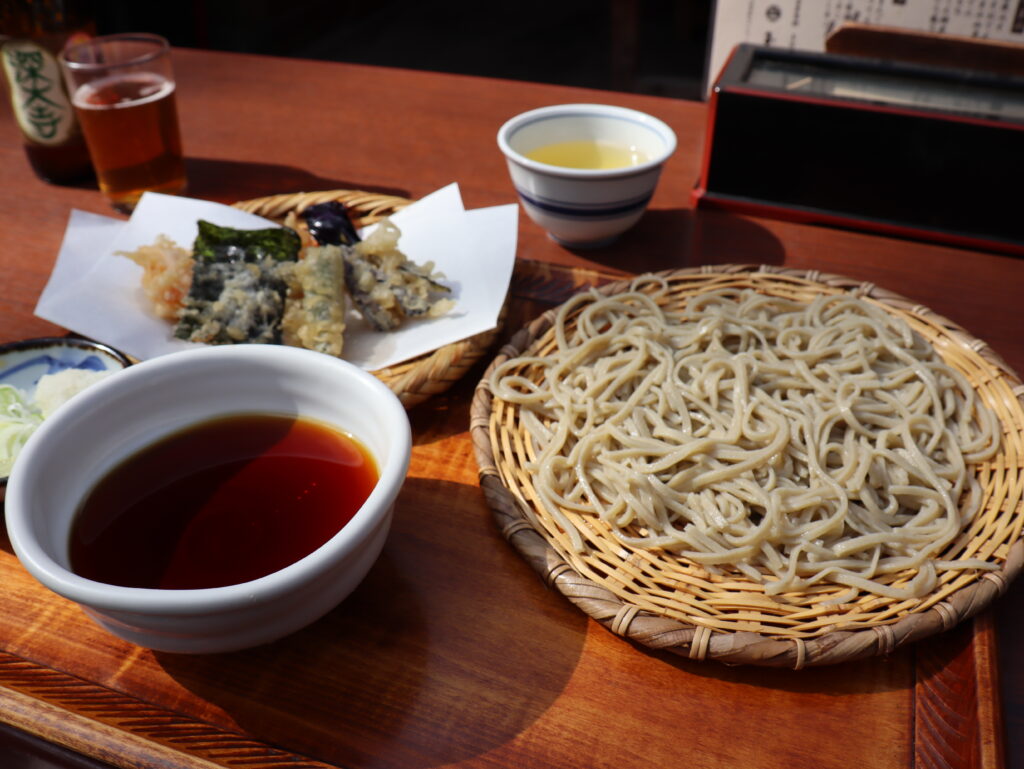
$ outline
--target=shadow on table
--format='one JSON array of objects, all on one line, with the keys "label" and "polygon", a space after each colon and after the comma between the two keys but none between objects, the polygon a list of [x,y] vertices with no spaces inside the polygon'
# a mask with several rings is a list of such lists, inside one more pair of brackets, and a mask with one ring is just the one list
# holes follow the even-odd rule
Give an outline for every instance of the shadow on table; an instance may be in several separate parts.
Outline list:
[{"label": "shadow on table", "polygon": [[[594,248],[561,246],[568,251],[598,266],[606,267],[616,272],[639,273],[684,266],[693,224],[693,212],[687,209],[648,210],[637,223],[610,244]],[[530,221],[529,225],[532,230],[537,226]]]},{"label": "shadow on table", "polygon": [[352,189],[391,195],[408,196],[408,190],[388,188],[371,188],[362,183],[346,180],[323,178],[303,169],[285,165],[200,158],[185,158],[188,181],[187,194],[191,197],[227,203],[278,194],[340,189]]},{"label": "shadow on table", "polygon": [[659,270],[684,268],[707,264],[744,264],[748,263],[780,265],[784,262],[785,248],[775,235],[755,221],[723,211],[701,210],[679,208],[651,210],[645,213],[639,222],[610,245],[595,249],[567,249],[578,256],[615,270],[636,273]]},{"label": "shadow on table", "polygon": [[723,211],[701,209],[694,212],[692,229],[690,235],[688,260],[691,266],[703,264],[754,264],[781,265],[785,262],[786,250],[784,244],[769,230],[754,220]]},{"label": "shadow on table", "polygon": [[434,396],[408,411],[413,430],[413,446],[420,446],[446,440],[469,431],[471,406],[475,393],[475,389],[499,348],[499,343],[494,343],[488,351],[446,392]]},{"label": "shadow on table", "polygon": [[398,501],[393,527],[382,556],[357,590],[334,611],[304,630],[272,644],[233,654],[194,656],[155,653],[156,661],[179,683],[223,711],[249,736],[305,755],[344,766],[398,767],[416,769],[462,761],[506,744],[536,721],[561,694],[577,664],[586,635],[586,617],[567,609],[561,598],[547,589],[502,539],[480,504],[478,487],[410,476]]}]

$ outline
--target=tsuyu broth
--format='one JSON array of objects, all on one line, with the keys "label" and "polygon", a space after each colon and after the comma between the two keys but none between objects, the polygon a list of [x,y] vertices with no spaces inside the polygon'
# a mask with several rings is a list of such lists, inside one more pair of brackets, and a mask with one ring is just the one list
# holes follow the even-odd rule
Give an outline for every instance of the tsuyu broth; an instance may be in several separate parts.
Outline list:
[{"label": "tsuyu broth", "polygon": [[174,589],[211,588],[251,581],[286,567],[319,548],[345,526],[373,490],[379,475],[376,463],[364,447],[348,435],[316,421],[283,415],[247,414],[201,422],[142,449],[107,473],[85,498],[72,523],[69,546],[72,571],[84,577],[116,586]]}]

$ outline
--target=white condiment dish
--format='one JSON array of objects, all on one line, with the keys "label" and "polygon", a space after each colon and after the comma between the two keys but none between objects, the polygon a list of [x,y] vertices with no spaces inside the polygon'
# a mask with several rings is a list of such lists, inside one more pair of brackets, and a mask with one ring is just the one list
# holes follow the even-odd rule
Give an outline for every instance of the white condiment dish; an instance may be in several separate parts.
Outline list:
[{"label": "white condiment dish", "polygon": [[[513,117],[500,128],[496,140],[506,158],[511,178],[525,212],[557,241],[569,247],[597,247],[609,243],[639,220],[653,195],[664,164],[676,149],[676,136],[669,126],[655,117],[632,109],[598,104],[564,104],[535,109]],[[645,159],[636,165],[607,169],[573,168],[547,164],[527,157],[527,153],[552,144],[576,141],[597,141],[613,143],[639,152]]]},{"label": "white condiment dish", "polygon": [[[41,378],[71,369],[80,369],[87,372],[104,373],[114,373],[132,364],[122,352],[103,344],[75,337],[45,337],[17,341],[0,345],[0,384],[13,386],[31,401]],[[0,500],[4,499],[8,479],[5,472],[0,472]]]},{"label": "white condiment dish", "polygon": [[[155,358],[136,365],[91,387],[64,405],[29,439],[10,477],[6,506],[7,527],[14,550],[25,567],[48,588],[80,605],[93,620],[118,637],[149,648],[173,652],[204,653],[234,650],[269,642],[304,627],[332,609],[358,585],[378,557],[390,527],[393,505],[406,475],[412,446],[408,418],[397,397],[375,377],[341,360],[307,350],[275,345],[239,345],[196,349]],[[341,429],[358,439],[376,460],[381,475],[369,497],[347,525],[317,550],[279,571],[245,583],[205,589],[173,590],[125,587],[96,582],[72,573],[69,564],[69,530],[83,497],[104,474],[142,448],[188,426],[214,418],[243,413],[298,414]],[[53,468],[60,468],[59,483],[54,483]]]}]

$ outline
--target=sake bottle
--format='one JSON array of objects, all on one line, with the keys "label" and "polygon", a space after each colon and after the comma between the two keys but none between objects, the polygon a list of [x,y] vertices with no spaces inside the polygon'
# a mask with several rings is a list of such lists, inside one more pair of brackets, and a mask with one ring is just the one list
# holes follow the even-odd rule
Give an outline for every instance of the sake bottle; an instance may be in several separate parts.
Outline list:
[{"label": "sake bottle", "polygon": [[21,130],[27,158],[37,176],[49,182],[63,184],[85,181],[92,176],[91,162],[65,86],[57,57],[64,45],[94,35],[95,26],[87,5],[81,0],[0,0],[0,66],[14,116]]}]

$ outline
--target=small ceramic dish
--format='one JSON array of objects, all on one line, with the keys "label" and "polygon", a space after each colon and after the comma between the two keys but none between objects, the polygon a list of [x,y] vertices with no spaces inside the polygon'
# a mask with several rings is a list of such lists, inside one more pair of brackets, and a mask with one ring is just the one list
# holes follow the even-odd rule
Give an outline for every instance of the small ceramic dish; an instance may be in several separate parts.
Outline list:
[{"label": "small ceramic dish", "polygon": [[[157,650],[188,653],[224,652],[267,643],[304,627],[335,607],[359,584],[378,557],[390,527],[394,502],[405,480],[412,447],[409,420],[397,396],[377,378],[347,362],[314,351],[277,345],[246,344],[197,348],[148,359],[98,383],[60,407],[27,442],[12,473],[6,501],[6,525],[13,549],[27,570],[53,592],[79,604],[100,626],[122,639]],[[71,527],[86,495],[113,469],[144,448],[198,424],[236,415],[274,415],[303,417],[352,436],[373,456],[379,472],[376,485],[349,521],[314,551],[262,577],[224,586],[178,589],[121,586],[88,579],[71,570]],[[52,483],[54,467],[60,467],[60,483]],[[293,508],[281,510],[292,521]],[[178,467],[167,468],[169,480]]]},{"label": "small ceramic dish", "polygon": [[[668,125],[651,115],[622,107],[594,104],[565,104],[534,109],[511,118],[500,129],[497,136],[498,145],[506,158],[511,179],[525,212],[556,241],[568,247],[593,248],[607,244],[631,227],[640,219],[653,195],[664,164],[676,149],[676,136]],[[559,146],[591,144],[617,148],[631,157],[631,164],[611,168],[570,167],[542,162],[532,158],[530,154]]]},{"label": "small ceramic dish", "polygon": [[[0,346],[0,385],[10,385],[31,398],[39,381],[44,375],[57,373],[69,369],[80,369],[97,372],[118,371],[130,365],[131,361],[123,353],[106,345],[81,338],[67,337],[47,337],[11,342]],[[4,498],[7,482],[6,473],[0,472],[0,501]]]}]

